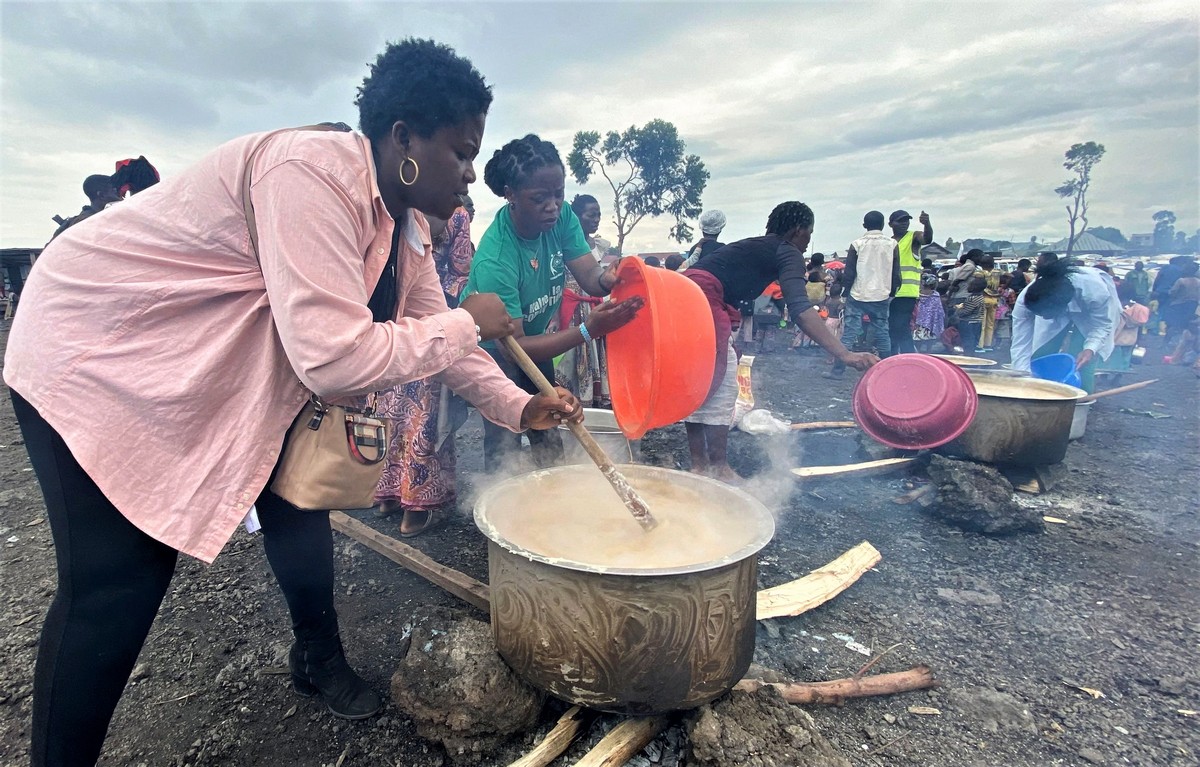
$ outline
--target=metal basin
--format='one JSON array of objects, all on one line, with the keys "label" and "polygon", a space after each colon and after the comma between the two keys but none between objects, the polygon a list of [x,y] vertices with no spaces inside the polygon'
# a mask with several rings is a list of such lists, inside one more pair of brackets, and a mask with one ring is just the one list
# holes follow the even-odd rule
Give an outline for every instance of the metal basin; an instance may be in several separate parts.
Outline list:
[{"label": "metal basin", "polygon": [[972,373],[968,375],[975,385],[980,402],[974,421],[962,435],[941,448],[939,452],[985,462],[1029,466],[1045,465],[1062,462],[1067,450],[1077,401],[1088,395],[1084,390],[1064,384],[1028,377],[1011,377]]},{"label": "metal basin", "polygon": [[[475,506],[475,522],[488,538],[492,626],[497,648],[504,660],[527,681],[566,701],[601,710],[644,716],[699,706],[724,694],[745,675],[754,654],[758,551],[773,537],[774,521],[767,509],[748,494],[719,482],[684,472],[630,464],[621,470],[655,510],[655,496],[647,490],[662,481],[681,486],[704,500],[693,509],[693,519],[670,530],[672,537],[688,542],[689,528],[703,525],[706,508],[736,513],[737,533],[726,537],[728,550],[714,558],[666,567],[608,566],[548,555],[524,541],[521,524],[509,518],[514,498],[542,496],[542,488],[588,486],[598,473],[594,467],[568,466],[522,475],[501,483],[482,493]],[[591,524],[589,506],[581,499],[576,505],[566,504],[555,513],[585,515],[582,524]]]}]

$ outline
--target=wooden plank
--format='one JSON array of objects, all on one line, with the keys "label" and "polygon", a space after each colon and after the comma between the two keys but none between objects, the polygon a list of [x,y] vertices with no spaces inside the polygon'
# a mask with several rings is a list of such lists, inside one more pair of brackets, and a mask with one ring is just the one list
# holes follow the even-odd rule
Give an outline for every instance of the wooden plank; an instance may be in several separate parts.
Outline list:
[{"label": "wooden plank", "polygon": [[756,614],[758,620],[778,617],[799,615],[832,599],[850,586],[881,560],[881,555],[868,541],[863,541],[823,567],[814,570],[804,577],[772,588],[761,590],[757,593]]},{"label": "wooden plank", "polygon": [[535,748],[519,759],[511,763],[509,767],[545,767],[550,764],[568,748],[586,724],[590,723],[595,713],[584,709],[577,705],[571,708],[562,715],[555,726]]},{"label": "wooden plank", "polygon": [[340,511],[330,511],[330,520],[333,528],[473,605],[486,613],[490,613],[490,598],[488,586],[458,571],[437,562],[420,551],[378,531]]},{"label": "wooden plank", "polygon": [[804,431],[812,431],[829,429],[852,428],[857,428],[856,421],[820,421],[822,422],[794,423],[790,425],[791,430]]},{"label": "wooden plank", "polygon": [[577,762],[575,767],[620,767],[640,751],[660,732],[666,727],[668,721],[666,717],[658,717],[628,719],[617,725],[594,747]]},{"label": "wooden plank", "polygon": [[876,472],[887,472],[913,463],[918,459],[911,457],[907,458],[891,458],[845,465],[827,466],[811,466],[790,469],[793,474],[802,478],[817,478],[855,473]]}]

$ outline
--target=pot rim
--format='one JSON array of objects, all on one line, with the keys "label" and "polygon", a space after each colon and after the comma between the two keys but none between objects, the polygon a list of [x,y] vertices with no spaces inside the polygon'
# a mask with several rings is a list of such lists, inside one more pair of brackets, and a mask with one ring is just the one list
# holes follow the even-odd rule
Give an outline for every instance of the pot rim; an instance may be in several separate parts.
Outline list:
[{"label": "pot rim", "polygon": [[473,517],[476,525],[487,538],[507,551],[530,560],[556,567],[590,573],[627,576],[659,576],[680,575],[708,571],[739,562],[757,553],[772,540],[775,530],[774,517],[762,502],[742,490],[714,479],[682,471],[638,464],[622,465],[621,472],[667,477],[686,477],[688,481],[710,486],[737,497],[747,517],[756,524],[757,529],[749,543],[717,559],[687,565],[665,568],[637,568],[600,566],[568,559],[551,557],[528,550],[504,538],[486,516],[484,510],[490,501],[511,487],[529,478],[592,469],[591,464],[562,466],[533,471],[506,479],[490,487],[479,495],[474,504]]},{"label": "pot rim", "polygon": [[1057,404],[1074,403],[1083,398],[1090,396],[1085,390],[1070,385],[1029,376],[996,376],[986,373],[971,370],[964,371],[973,383],[996,386],[1002,386],[1010,384],[1028,384],[1045,392],[1058,395],[1052,399],[1038,397],[1024,396],[1019,392],[996,393],[977,391],[977,395],[981,398],[1006,399],[1038,403]]}]

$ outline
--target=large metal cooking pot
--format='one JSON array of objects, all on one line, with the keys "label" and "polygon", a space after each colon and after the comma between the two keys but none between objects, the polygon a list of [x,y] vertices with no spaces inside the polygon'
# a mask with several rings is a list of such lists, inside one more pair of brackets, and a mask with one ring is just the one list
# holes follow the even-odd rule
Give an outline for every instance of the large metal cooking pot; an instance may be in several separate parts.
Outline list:
[{"label": "large metal cooking pot", "polygon": [[[525,548],[500,531],[503,500],[538,483],[573,483],[597,473],[595,467],[567,466],[530,473],[501,482],[484,492],[475,504],[475,521],[488,538],[492,629],[498,650],[507,663],[525,679],[557,697],[586,707],[625,714],[648,715],[699,706],[724,694],[746,673],[754,652],[758,552],[774,535],[774,518],[760,502],[738,489],[691,473],[630,464],[621,469],[632,484],[643,491],[648,480],[666,481],[693,489],[716,509],[736,509],[739,532],[729,543],[728,553],[716,559],[677,567],[603,567],[551,557]],[[681,538],[688,530],[676,527],[671,534]],[[703,504],[697,504],[696,515],[704,514]],[[563,516],[577,511],[562,507]]]},{"label": "large metal cooking pot", "polygon": [[1084,390],[1064,384],[1028,377],[1009,377],[970,372],[969,376],[976,387],[979,403],[975,419],[963,434],[938,450],[949,455],[965,457],[984,462],[1027,466],[1046,465],[1061,462],[1066,454],[1077,400],[1088,395]]}]

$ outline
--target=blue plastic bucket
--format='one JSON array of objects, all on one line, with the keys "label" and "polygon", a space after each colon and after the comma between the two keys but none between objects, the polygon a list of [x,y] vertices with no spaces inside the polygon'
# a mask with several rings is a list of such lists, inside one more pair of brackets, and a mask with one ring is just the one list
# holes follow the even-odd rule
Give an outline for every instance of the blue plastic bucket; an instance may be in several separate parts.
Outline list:
[{"label": "blue plastic bucket", "polygon": [[1066,384],[1076,387],[1081,387],[1081,379],[1076,369],[1075,359],[1072,355],[1064,353],[1057,353],[1031,360],[1031,371],[1034,377]]}]

